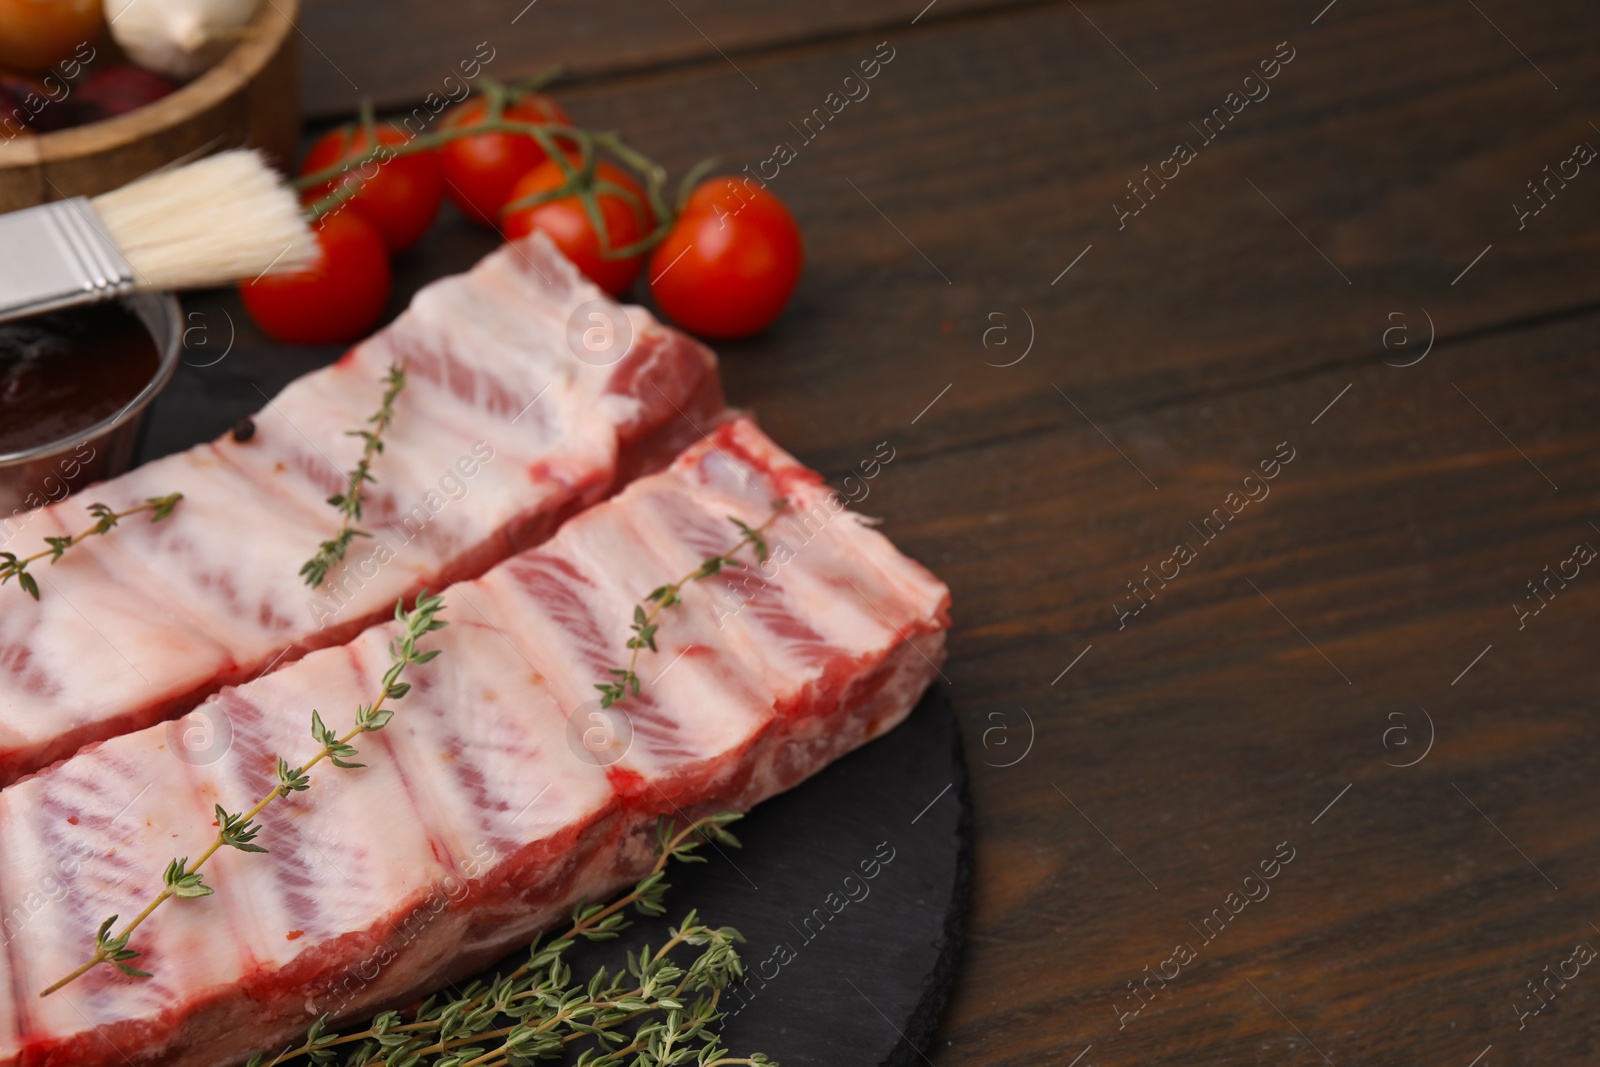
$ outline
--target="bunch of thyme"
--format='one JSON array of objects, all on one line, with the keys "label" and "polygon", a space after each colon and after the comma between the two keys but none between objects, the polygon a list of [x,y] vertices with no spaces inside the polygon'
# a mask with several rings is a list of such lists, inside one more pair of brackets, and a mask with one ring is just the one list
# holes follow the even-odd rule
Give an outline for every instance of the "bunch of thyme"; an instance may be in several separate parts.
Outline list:
[{"label": "bunch of thyme", "polygon": [[[657,825],[657,862],[631,892],[607,905],[580,903],[573,911],[571,927],[557,939],[532,943],[527,961],[508,973],[472,983],[449,998],[431,997],[413,1011],[380,1013],[369,1025],[346,1033],[330,1032],[326,1014],[310,1026],[304,1043],[275,1055],[257,1054],[246,1067],[276,1067],[304,1056],[311,1064],[350,1067],[521,1067],[540,1059],[560,1060],[581,1041],[577,1062],[585,1067],[672,1067],[693,1064],[697,1067],[777,1067],[764,1056],[728,1057],[714,1029],[721,991],[744,973],[735,945],[743,939],[736,929],[704,925],[691,910],[658,948],[629,952],[623,969],[600,968],[586,981],[576,980],[564,956],[581,940],[597,942],[613,939],[630,924],[623,912],[630,906],[648,918],[665,914],[663,873],[669,861],[698,862],[697,848],[707,840],[737,848],[738,842],[725,827],[740,816],[729,813],[701,819],[680,830],[663,818]],[[673,960],[672,953],[687,946],[702,951],[684,964]]]},{"label": "bunch of thyme", "polygon": [[349,471],[346,491],[329,497],[326,501],[343,515],[340,526],[332,538],[321,542],[317,553],[303,564],[299,572],[311,588],[320,587],[331,570],[344,559],[354,538],[372,536],[354,525],[362,519],[362,505],[366,484],[376,482],[370,471],[375,458],[384,448],[382,436],[394,418],[394,405],[406,383],[404,362],[391,365],[384,379],[385,388],[379,410],[367,420],[374,428],[347,430],[347,435],[361,438],[365,444],[355,468]]},{"label": "bunch of thyme", "polygon": [[48,557],[51,565],[55,564],[70,548],[89,537],[108,533],[122,519],[141,512],[150,511],[152,523],[161,521],[169,517],[182,497],[181,493],[149,498],[141,505],[119,512],[102,503],[90,504],[87,510],[97,520],[93,526],[75,535],[43,538],[48,548],[23,558],[9,552],[0,552],[0,586],[16,577],[19,587],[38,601],[41,595],[36,579],[27,570],[29,564]]},{"label": "bunch of thyme", "polygon": [[423,594],[409,613],[404,610],[403,601],[397,604],[395,617],[404,627],[401,637],[390,641],[391,665],[382,677],[381,692],[373,703],[357,707],[355,726],[341,736],[325,725],[316,709],[312,713],[312,735],[321,747],[306,764],[292,768],[280,755],[276,761],[277,786],[244,812],[230,812],[215,804],[216,837],[191,865],[187,857],[173,859],[165,870],[162,889],[134,919],[113,935],[119,916],[108,917],[96,931],[94,951],[83,964],[39,993],[41,997],[50,995],[101,964],[110,963],[129,977],[146,978],[151,976],[127,962],[141,955],[129,947],[130,935],[168,899],[210,896],[215,890],[204,883],[200,868],[225,845],[251,854],[269,851],[253,842],[261,827],[253,821],[274,801],[311,788],[310,770],[325,759],[338,768],[352,769],[364,766],[351,760],[359,753],[351,743],[358,735],[382,729],[394,716],[384,703],[405,697],[411,684],[400,679],[407,668],[434,660],[440,650],[418,650],[417,643],[423,636],[448,625],[435,617],[443,607],[442,597]]},{"label": "bunch of thyme", "polygon": [[741,532],[741,537],[724,552],[707,558],[695,569],[674,582],[653,588],[635,607],[630,628],[633,634],[624,645],[632,652],[626,667],[607,669],[615,681],[594,684],[602,694],[601,707],[608,708],[640,693],[640,683],[636,670],[641,651],[646,648],[653,652],[658,651],[655,637],[660,625],[655,621],[663,610],[681,602],[681,590],[685,585],[720,574],[723,569],[744,566],[734,555],[747,545],[754,548],[759,563],[765,563],[770,555],[765,532],[787,506],[787,499],[772,501],[772,512],[760,526],[753,527],[729,515],[729,519]]}]

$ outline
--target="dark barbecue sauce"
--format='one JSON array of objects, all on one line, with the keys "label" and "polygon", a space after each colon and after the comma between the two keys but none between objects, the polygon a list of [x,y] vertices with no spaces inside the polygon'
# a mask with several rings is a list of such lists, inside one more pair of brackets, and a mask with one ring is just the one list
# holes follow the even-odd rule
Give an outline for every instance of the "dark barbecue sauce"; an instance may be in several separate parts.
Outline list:
[{"label": "dark barbecue sauce", "polygon": [[156,376],[160,357],[153,339],[139,318],[121,303],[111,302],[0,324],[0,454],[24,450],[69,438],[122,410]]}]

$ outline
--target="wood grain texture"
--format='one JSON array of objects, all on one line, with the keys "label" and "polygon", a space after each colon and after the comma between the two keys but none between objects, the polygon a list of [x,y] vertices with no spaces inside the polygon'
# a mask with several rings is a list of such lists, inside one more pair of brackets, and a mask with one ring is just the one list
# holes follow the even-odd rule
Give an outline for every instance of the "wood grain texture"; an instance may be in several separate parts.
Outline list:
[{"label": "wood grain texture", "polygon": [[[936,1064],[1474,1064],[1583,1064],[1600,1044],[1600,978],[1592,965],[1546,994],[1542,1011],[1529,987],[1600,935],[1595,873],[1600,824],[1592,639],[1600,622],[1600,578],[1585,568],[1532,617],[1529,587],[1585,543],[1600,546],[1596,352],[1600,347],[1600,176],[1586,166],[1520,227],[1515,205],[1582,141],[1600,148],[1594,9],[1570,0],[1530,8],[1494,0],[1181,5],[1137,0],[970,11],[934,21],[767,45],[737,59],[758,92],[718,56],[690,62],[663,45],[660,69],[592,79],[561,94],[578,121],[618,129],[678,171],[711,152],[754,167],[785,140],[798,150],[772,184],[802,219],[810,260],[793,306],[770,334],[721,349],[731,398],[836,484],[886,439],[897,450],[864,503],[896,542],[951,582],[956,622],[947,674],[972,758],[978,861],[964,967],[930,1059]],[[235,352],[213,368],[186,368],[176,388],[224,398],[273,385],[334,352],[277,352],[240,325]],[[490,241],[452,217],[400,266],[403,290],[472,261]],[[812,142],[793,130],[884,39],[896,57]],[[1295,56],[1210,145],[1192,129],[1283,42]],[[1284,441],[1296,457],[1210,541],[1195,529]],[[1185,140],[1197,155],[1121,230],[1112,204]],[[1196,928],[1286,842],[1295,858],[1210,941]],[[1113,609],[1183,541],[1195,554],[1124,627]],[[1130,989],[1183,943],[1196,955],[1141,1008]],[[576,32],[577,16],[551,6],[550,33]],[[228,297],[193,302],[221,321]]]},{"label": "wood grain texture", "polygon": [[[287,162],[292,155],[299,129],[297,61],[299,39],[294,26],[300,0],[276,0],[264,6],[242,36],[239,45],[203,75],[161,99],[115,118],[43,134],[19,136],[0,142],[0,213],[48,201],[107,192],[187,155],[240,146],[261,147],[274,161]],[[112,50],[115,46],[101,41],[101,50]]]},{"label": "wood grain texture", "polygon": [[[312,45],[301,75],[311,117],[348,115],[365,95],[383,106],[407,106],[440,89],[442,80],[456,72],[458,61],[475,55],[482,44],[495,52],[487,72],[505,82],[529,78],[559,63],[572,79],[587,81],[670,67],[712,63],[739,78],[745,55],[904,24],[916,17],[931,24],[964,14],[1032,2],[1036,0],[819,0],[752,5],[720,0],[674,0],[670,3],[636,3],[629,0],[462,0],[444,5],[433,0],[308,0],[302,27]],[[744,80],[747,89],[759,90],[755,80]]]}]

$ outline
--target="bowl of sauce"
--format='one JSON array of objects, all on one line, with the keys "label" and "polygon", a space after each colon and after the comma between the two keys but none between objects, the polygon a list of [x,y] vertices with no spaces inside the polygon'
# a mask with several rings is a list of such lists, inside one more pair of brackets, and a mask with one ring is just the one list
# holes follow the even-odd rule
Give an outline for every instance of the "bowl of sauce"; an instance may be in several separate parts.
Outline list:
[{"label": "bowl of sauce", "polygon": [[147,406],[169,381],[179,360],[183,330],[181,309],[171,293],[142,293],[123,299],[0,324],[0,547],[9,539],[29,510],[58,501],[77,488],[128,470]]}]

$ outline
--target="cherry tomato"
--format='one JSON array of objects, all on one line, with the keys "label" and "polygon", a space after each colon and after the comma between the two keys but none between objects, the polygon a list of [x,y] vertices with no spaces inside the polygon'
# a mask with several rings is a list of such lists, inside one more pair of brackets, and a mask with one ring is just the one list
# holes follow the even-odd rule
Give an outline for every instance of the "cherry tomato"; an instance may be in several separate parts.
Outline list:
[{"label": "cherry tomato", "polygon": [[[375,227],[389,252],[399,252],[415,244],[425,233],[435,217],[443,195],[444,185],[441,163],[435,152],[426,151],[375,159],[336,180],[361,187],[336,213],[353,209]],[[356,126],[332,130],[315,142],[301,167],[302,176],[320,171],[344,161],[361,158],[371,147],[366,133]],[[379,145],[401,145],[408,142],[408,136],[390,124],[377,127]],[[306,203],[315,201],[333,190],[333,180],[304,193]]]},{"label": "cherry tomato", "polygon": [[[502,218],[502,231],[509,240],[524,236],[536,229],[546,232],[560,249],[585,275],[612,295],[621,295],[633,283],[643,263],[644,253],[622,258],[609,258],[603,254],[601,241],[577,195],[567,195],[535,206],[508,211]],[[634,179],[617,166],[602,161],[595,170],[597,178],[631,191],[637,199],[637,205],[611,192],[601,192],[597,198],[612,250],[635,243],[647,234],[651,226],[643,190]],[[557,162],[548,159],[520,179],[512,189],[512,201],[561,187],[567,177]]]},{"label": "cherry tomato", "polygon": [[[452,139],[439,150],[448,194],[464,215],[494,229],[503,207],[512,199],[511,192],[518,179],[546,160],[547,154],[530,135],[495,132]],[[528,93],[506,105],[502,116],[515,121],[570,125],[570,119],[552,99],[538,93]],[[458,105],[446,114],[441,126],[448,129],[469,127],[482,121],[488,109],[487,97],[478,95]]]},{"label": "cherry tomato", "polygon": [[95,39],[104,27],[104,0],[0,0],[0,65],[28,73],[41,72],[73,53],[76,47]]},{"label": "cherry tomato", "polygon": [[724,177],[710,179],[695,188],[677,222],[654,251],[650,264],[651,290],[658,306],[673,322],[706,339],[743,338],[763,330],[779,316],[796,286],[803,263],[803,243],[794,217],[777,197],[752,183]]},{"label": "cherry tomato", "polygon": [[266,276],[240,285],[240,296],[253,321],[272,338],[289,344],[331,344],[351,342],[367,333],[380,317],[388,298],[392,274],[384,245],[376,229],[355,211],[341,211],[325,217],[314,229],[320,252],[318,260],[306,270]]}]

